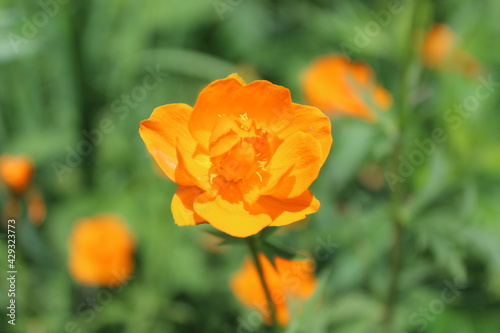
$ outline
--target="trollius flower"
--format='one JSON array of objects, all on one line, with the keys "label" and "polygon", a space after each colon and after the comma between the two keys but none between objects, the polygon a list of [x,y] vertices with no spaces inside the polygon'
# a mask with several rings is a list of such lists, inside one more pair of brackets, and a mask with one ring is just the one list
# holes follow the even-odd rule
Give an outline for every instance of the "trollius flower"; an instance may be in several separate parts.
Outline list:
[{"label": "trollius flower", "polygon": [[2,155],[0,158],[0,177],[7,186],[14,192],[19,194],[26,191],[30,184],[32,179],[34,168],[30,158],[26,156],[22,155],[15,156],[11,155]]},{"label": "trollius flower", "polygon": [[423,63],[430,68],[459,71],[467,75],[474,76],[481,71],[481,65],[475,57],[462,49],[460,37],[447,25],[440,23],[435,23],[426,34],[421,49],[421,58]]},{"label": "trollius flower", "polygon": [[392,103],[392,97],[384,88],[377,84],[374,72],[367,64],[359,62],[350,62],[349,59],[339,55],[330,55],[321,57],[312,62],[310,66],[306,69],[302,78],[302,86],[307,102],[319,108],[328,113],[335,114],[342,114],[353,117],[358,117],[367,120],[372,121],[376,119],[376,115],[375,108],[384,111],[388,109]]},{"label": "trollius flower", "polygon": [[[274,260],[275,268],[270,262],[265,255],[260,254],[259,259],[262,265],[266,283],[267,283],[275,309],[277,321],[281,326],[285,326],[289,321],[290,316],[289,305],[293,304],[295,308],[300,308],[300,302],[311,297],[315,290],[317,283],[314,273],[314,265],[312,261],[307,259],[299,260],[288,260],[277,256]],[[264,320],[267,324],[271,324],[271,318],[267,303],[265,293],[260,282],[258,272],[254,264],[250,258],[246,258],[241,269],[233,275],[230,281],[230,286],[234,294],[243,305],[255,308],[262,313]]]},{"label": "trollius flower", "polygon": [[444,24],[434,24],[425,36],[421,51],[421,56],[423,63],[429,67],[437,68],[438,67],[443,66],[454,50],[456,42],[456,37],[451,28]]},{"label": "trollius flower", "polygon": [[165,174],[179,186],[170,206],[177,225],[193,225],[206,222],[225,233],[239,237],[245,237],[255,234],[265,227],[286,225],[299,220],[319,209],[319,202],[308,189],[317,176],[329,152],[332,141],[329,119],[317,108],[292,103],[289,90],[263,80],[245,84],[238,75],[233,74],[227,78],[215,81],[202,90],[194,107],[184,104],[168,104],[155,109],[150,118],[141,122],[140,134],[148,150]]},{"label": "trollius flower", "polygon": [[134,241],[130,232],[123,222],[119,217],[112,215],[99,215],[97,216],[80,219],[76,224],[69,241],[69,270],[74,279],[82,284],[96,286],[114,286],[124,283],[130,276],[134,267],[133,255],[134,245]]}]

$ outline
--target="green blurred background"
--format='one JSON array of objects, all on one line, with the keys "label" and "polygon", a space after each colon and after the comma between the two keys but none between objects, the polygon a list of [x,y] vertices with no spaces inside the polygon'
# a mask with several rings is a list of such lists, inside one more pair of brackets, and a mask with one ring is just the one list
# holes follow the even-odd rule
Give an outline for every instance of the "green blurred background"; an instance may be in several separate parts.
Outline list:
[{"label": "green blurred background", "polygon": [[[193,105],[199,92],[207,83],[236,72],[249,81],[262,78],[291,89],[294,102],[305,103],[300,88],[300,75],[316,56],[345,52],[345,45],[356,46],[356,36],[382,11],[392,6],[393,1],[193,0],[136,1],[2,0],[0,13],[0,153],[29,154],[36,166],[35,184],[47,203],[47,218],[39,228],[30,224],[24,213],[18,221],[17,274],[17,319],[14,328],[6,322],[6,228],[1,222],[1,331],[34,333],[83,332],[262,332],[264,328],[251,325],[252,311],[239,305],[228,286],[229,276],[239,268],[246,250],[243,246],[216,253],[207,249],[206,227],[176,227],[168,207],[176,186],[158,173],[138,134],[139,121],[148,118],[155,106],[179,101]],[[406,104],[401,155],[406,158],[438,127],[448,136],[404,181],[397,201],[385,180],[395,139],[383,121],[372,125],[356,119],[332,118],[334,143],[330,157],[312,189],[323,205],[305,226],[281,230],[276,236],[283,243],[314,254],[319,285],[315,296],[305,304],[300,316],[294,316],[286,332],[390,332],[381,324],[391,302],[394,333],[430,332],[483,333],[500,332],[500,122],[498,84],[473,112],[450,123],[443,114],[475,93],[480,77],[500,82],[500,45],[500,1],[403,1],[399,13],[389,15],[389,22],[370,37],[366,45],[346,49],[353,60],[366,62],[374,68],[380,83],[392,93],[395,103],[387,115],[389,124],[396,118],[398,105]],[[73,225],[79,218],[110,212],[122,215],[136,238],[136,268],[132,280],[106,304],[87,304],[94,316],[78,313],[77,308],[101,291],[74,283],[67,270],[67,243]],[[410,33],[412,16],[416,16],[415,32],[429,28],[433,22],[447,22],[461,39],[461,46],[481,63],[482,73],[472,78],[457,72],[435,71],[421,67]],[[452,302],[442,298],[450,284],[456,288]],[[392,222],[395,209],[402,222],[398,232]],[[0,192],[0,203],[5,206],[7,191]],[[396,275],[396,292],[387,300]],[[400,265],[394,265],[394,256],[400,255]]]}]

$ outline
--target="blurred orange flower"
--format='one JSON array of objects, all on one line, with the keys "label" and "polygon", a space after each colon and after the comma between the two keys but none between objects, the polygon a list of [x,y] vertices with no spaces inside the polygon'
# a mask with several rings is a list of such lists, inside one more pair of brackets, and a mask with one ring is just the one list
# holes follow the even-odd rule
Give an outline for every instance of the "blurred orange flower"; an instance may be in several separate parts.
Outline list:
[{"label": "blurred orange flower", "polygon": [[238,75],[234,74],[227,78],[215,81],[202,90],[194,107],[184,104],[168,104],[155,109],[150,118],[141,122],[140,134],[148,150],[165,174],[179,186],[170,206],[177,225],[193,225],[207,222],[216,228],[232,236],[245,237],[255,234],[267,226],[281,226],[295,222],[318,210],[319,202],[308,189],[317,176],[328,155],[332,141],[330,120],[317,108],[292,103],[289,90],[266,81],[255,81],[246,85]]},{"label": "blurred orange flower", "polygon": [[453,31],[445,24],[434,24],[426,35],[422,46],[421,53],[422,60],[425,65],[432,68],[441,67],[450,56],[454,48],[454,45],[456,41]]},{"label": "blurred orange flower", "polygon": [[130,276],[134,267],[133,255],[134,243],[133,238],[128,229],[119,217],[111,215],[101,215],[93,217],[80,219],[76,224],[70,238],[69,247],[69,270],[74,279],[80,283],[87,285],[98,286],[116,286],[126,281]]},{"label": "blurred orange flower", "polygon": [[472,76],[478,73],[480,69],[480,65],[476,59],[472,55],[461,49],[458,37],[456,35],[450,27],[441,23],[437,23],[432,26],[425,36],[421,51],[421,57],[423,64],[430,68],[452,70],[457,70],[463,72],[464,74]]},{"label": "blurred orange flower", "polygon": [[[314,265],[312,260],[289,260],[275,256],[275,268],[270,262],[265,255],[260,254],[259,259],[262,265],[266,283],[269,289],[275,307],[276,317],[278,322],[281,326],[285,326],[289,322],[290,314],[288,307],[289,303],[291,303],[298,307],[300,300],[304,300],[312,296],[316,288],[317,283],[314,273]],[[246,258],[241,269],[233,275],[230,281],[230,286],[232,290],[241,303],[246,306],[255,308],[263,314],[264,320],[267,324],[271,324],[272,320],[270,314],[267,304],[267,300],[259,278],[258,272],[253,262],[250,258]]]},{"label": "blurred orange flower", "polygon": [[385,89],[376,84],[374,71],[366,64],[350,62],[347,58],[339,55],[332,55],[318,58],[307,68],[302,78],[302,86],[307,102],[329,113],[342,113],[348,116],[357,117],[373,122],[376,118],[376,114],[373,108],[377,108],[381,110],[386,110],[392,105],[392,97]]},{"label": "blurred orange flower", "polygon": [[14,192],[18,194],[23,193],[29,186],[31,182],[33,174],[33,165],[31,160],[27,156],[21,155],[16,156],[10,155],[5,154],[0,157],[0,176],[5,184]]}]

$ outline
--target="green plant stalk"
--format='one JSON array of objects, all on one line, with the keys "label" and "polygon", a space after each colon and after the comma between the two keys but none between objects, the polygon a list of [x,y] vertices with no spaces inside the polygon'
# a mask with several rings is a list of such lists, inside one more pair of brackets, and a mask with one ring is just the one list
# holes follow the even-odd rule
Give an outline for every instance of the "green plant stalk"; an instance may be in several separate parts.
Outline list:
[{"label": "green plant stalk", "polygon": [[[401,215],[401,208],[404,203],[403,198],[405,194],[404,188],[401,184],[397,184],[391,194],[390,203],[390,211],[392,230],[392,242],[390,252],[390,261],[388,285],[388,291],[382,320],[387,332],[391,332],[395,308],[396,306],[400,280],[401,270],[401,255],[402,240],[404,236],[404,224]],[[412,9],[413,11],[408,33],[408,41],[403,56],[401,80],[401,90],[397,106],[397,122],[398,132],[397,139],[391,157],[390,166],[391,170],[394,174],[398,174],[399,162],[399,156],[402,154],[404,146],[404,133],[410,106],[409,103],[409,95],[411,87],[411,67],[414,56],[414,39],[412,35],[416,31],[419,8],[418,2],[413,4]]]},{"label": "green plant stalk", "polygon": [[257,269],[260,281],[264,291],[267,301],[267,303],[272,322],[272,326],[275,332],[279,332],[278,323],[277,325],[275,306],[273,301],[271,295],[269,288],[265,279],[264,274],[261,263],[259,259],[258,252],[258,246],[255,237],[247,237],[246,240],[253,260]]}]

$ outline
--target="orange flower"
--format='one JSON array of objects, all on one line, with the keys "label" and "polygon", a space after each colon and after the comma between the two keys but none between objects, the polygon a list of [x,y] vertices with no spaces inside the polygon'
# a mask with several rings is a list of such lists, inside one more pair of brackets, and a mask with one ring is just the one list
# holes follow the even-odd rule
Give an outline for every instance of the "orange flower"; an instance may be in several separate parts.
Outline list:
[{"label": "orange flower", "polygon": [[371,121],[376,120],[376,115],[373,109],[375,107],[382,110],[386,110],[392,105],[392,99],[390,94],[383,88],[375,83],[375,75],[370,67],[363,63],[355,63],[351,62],[345,57],[338,55],[319,57],[311,64],[305,72],[302,79],[302,85],[306,100],[311,104],[327,112],[334,113],[342,113],[348,116],[358,117]]},{"label": "orange flower", "polygon": [[232,236],[245,237],[255,234],[267,226],[281,226],[295,222],[318,210],[319,202],[308,189],[317,176],[329,152],[332,141],[329,119],[316,108],[292,103],[289,90],[266,81],[255,81],[246,85],[238,75],[234,74],[225,79],[214,81],[201,92],[194,107],[184,104],[169,104],[156,108],[149,119],[141,122],[140,134],[150,153],[166,175],[179,186],[170,206],[177,225],[193,225],[207,222],[216,228]]},{"label": "orange flower", "polygon": [[[288,303],[292,302],[297,306],[299,300],[311,297],[315,290],[317,282],[314,276],[314,266],[312,260],[289,260],[278,257],[274,258],[275,264],[275,268],[270,262],[265,255],[260,254],[259,259],[262,265],[266,283],[267,283],[274,304],[277,320],[280,325],[285,326],[289,322],[290,314],[288,308]],[[264,320],[267,324],[271,324],[271,319],[266,297],[259,278],[258,272],[253,262],[250,258],[246,258],[240,271],[233,275],[230,281],[230,287],[240,302],[246,306],[255,308],[263,314]]]},{"label": "orange flower", "polygon": [[435,24],[426,35],[422,46],[421,55],[423,63],[428,67],[435,68],[442,66],[452,53],[455,47],[456,39],[452,30],[444,24]]},{"label": "orange flower", "polygon": [[25,191],[28,187],[30,185],[33,173],[33,165],[30,159],[23,155],[16,156],[8,155],[4,155],[0,157],[0,176],[6,185],[14,192],[19,194]]},{"label": "orange flower", "polygon": [[129,278],[134,267],[133,254],[134,242],[132,236],[120,218],[110,215],[102,215],[83,219],[77,222],[70,239],[69,248],[69,269],[71,274],[75,280],[85,285],[102,286],[115,286],[121,284]]},{"label": "orange flower", "polygon": [[460,71],[467,75],[473,76],[480,71],[480,65],[473,55],[471,55],[460,48],[459,41],[452,29],[446,25],[441,23],[438,23],[433,25],[426,35],[421,50],[421,55],[422,61],[427,67],[439,69],[456,70]]}]

